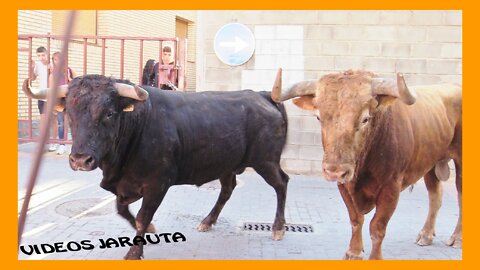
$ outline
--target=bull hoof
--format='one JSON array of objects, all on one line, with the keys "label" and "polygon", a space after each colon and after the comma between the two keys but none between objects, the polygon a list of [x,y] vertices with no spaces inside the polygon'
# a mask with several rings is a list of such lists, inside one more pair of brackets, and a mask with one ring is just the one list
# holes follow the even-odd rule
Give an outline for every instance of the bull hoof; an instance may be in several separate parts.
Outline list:
[{"label": "bull hoof", "polygon": [[434,233],[426,233],[425,231],[421,231],[417,237],[416,244],[420,246],[426,246],[431,245],[433,241]]},{"label": "bull hoof", "polygon": [[349,250],[349,252],[348,250],[343,258],[343,260],[363,260],[363,252],[360,252],[360,254],[355,254]]},{"label": "bull hoof", "polygon": [[461,236],[457,236],[453,235],[447,240],[446,244],[455,248],[462,248],[462,238]]},{"label": "bull hoof", "polygon": [[131,247],[127,254],[124,257],[125,260],[140,260],[143,256],[140,251],[139,247],[138,246],[135,246]]},{"label": "bull hoof", "polygon": [[155,233],[156,231],[156,230],[155,226],[151,223],[150,223],[147,228],[146,231],[146,233]]},{"label": "bull hoof", "polygon": [[197,230],[200,232],[206,232],[210,230],[212,226],[204,223],[200,223],[197,227]]},{"label": "bull hoof", "polygon": [[272,239],[276,241],[282,240],[284,236],[285,232],[285,229],[281,229],[283,230],[273,230],[272,235]]}]

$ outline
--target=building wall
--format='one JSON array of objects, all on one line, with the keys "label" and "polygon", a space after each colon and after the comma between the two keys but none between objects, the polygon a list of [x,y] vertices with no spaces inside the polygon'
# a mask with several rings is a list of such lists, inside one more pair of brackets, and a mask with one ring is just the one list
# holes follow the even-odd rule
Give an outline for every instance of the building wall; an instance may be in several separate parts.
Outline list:
[{"label": "building wall", "polygon": [[[318,79],[324,74],[352,69],[365,69],[393,79],[395,72],[403,72],[409,85],[447,82],[462,83],[462,11],[350,11],[345,10],[313,11],[205,11],[199,12],[197,20],[197,84],[199,89],[212,90],[235,90],[249,88],[256,90],[270,90],[278,68],[283,67],[283,82],[285,86],[306,79]],[[320,128],[315,117],[310,114],[295,107],[290,100],[286,104],[289,120],[289,130],[287,144],[282,157],[282,166],[290,172],[319,174],[321,170],[322,153]],[[214,54],[213,41],[216,32],[224,23],[237,22],[247,25],[255,35],[256,47],[254,55],[246,64],[236,67],[231,67],[222,63]]]},{"label": "building wall", "polygon": [[[97,14],[97,35],[105,36],[164,37],[171,38],[175,37],[175,19],[178,17],[189,22],[189,29],[188,37],[190,46],[195,46],[195,29],[196,11],[173,11],[139,10],[134,11],[118,10],[99,10]],[[140,41],[125,41],[124,78],[139,84],[139,73],[147,60],[151,58],[158,61],[160,45],[158,41],[144,41],[143,63],[140,63]],[[48,10],[40,11],[25,11],[18,11],[18,34],[45,34],[52,33],[52,12]],[[28,77],[28,52],[18,51],[18,116],[20,121],[27,118],[28,106],[27,99],[21,90],[23,79]],[[120,78],[120,40],[107,40],[105,75]],[[88,57],[86,68],[86,74],[101,74],[101,41],[88,40],[87,53]],[[69,65],[78,75],[82,75],[84,71],[83,56],[83,42],[70,42],[69,51]],[[35,49],[41,45],[47,47],[47,39],[33,39],[33,59],[36,60]],[[187,90],[195,91],[195,72],[187,75]],[[187,72],[196,70],[195,56],[187,55]],[[50,52],[61,51],[62,42],[58,40],[52,40],[50,46]],[[33,111],[34,119],[38,119],[38,111],[34,101]],[[28,47],[28,42],[19,40],[19,48]],[[187,53],[195,53],[194,49],[188,47]],[[163,46],[168,45],[166,42]]]}]

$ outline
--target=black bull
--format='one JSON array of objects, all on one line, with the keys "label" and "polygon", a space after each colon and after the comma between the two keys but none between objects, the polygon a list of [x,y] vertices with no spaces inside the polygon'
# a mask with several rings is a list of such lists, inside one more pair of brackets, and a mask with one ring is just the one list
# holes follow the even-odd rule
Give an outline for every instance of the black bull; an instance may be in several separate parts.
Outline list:
[{"label": "black bull", "polygon": [[[246,167],[253,167],[274,189],[277,196],[277,208],[273,228],[273,239],[278,240],[283,238],[285,221],[284,214],[287,185],[289,178],[279,166],[280,157],[286,141],[287,119],[283,105],[274,103],[270,97],[270,93],[250,91],[185,93],[170,91],[163,91],[147,86],[140,88],[127,81],[120,81],[100,75],[88,75],[73,80],[67,88],[59,89],[67,99],[63,100],[71,123],[73,143],[69,161],[73,170],[92,170],[98,167],[104,172],[101,187],[117,195],[117,212],[134,227],[138,236],[155,230],[150,222],[170,186],[175,185],[190,184],[199,186],[215,179],[220,179],[221,191],[218,200],[211,211],[198,227],[198,231],[208,231],[216,221],[221,210],[231,195],[236,183],[236,174],[242,173]],[[143,254],[143,245],[134,246],[126,254],[125,259],[139,259]],[[140,198],[144,198],[136,218],[129,212],[128,205]],[[23,89],[28,96],[38,98],[47,91],[34,93],[26,79]]]}]

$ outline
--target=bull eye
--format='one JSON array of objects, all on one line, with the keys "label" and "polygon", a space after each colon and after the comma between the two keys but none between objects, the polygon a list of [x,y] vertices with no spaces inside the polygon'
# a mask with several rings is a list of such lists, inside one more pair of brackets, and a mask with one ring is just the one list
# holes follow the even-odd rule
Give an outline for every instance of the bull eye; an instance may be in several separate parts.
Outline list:
[{"label": "bull eye", "polygon": [[362,125],[365,125],[369,122],[370,118],[371,117],[367,116],[363,118],[361,122]]},{"label": "bull eye", "polygon": [[106,116],[106,119],[111,119],[113,117],[114,113],[113,111],[109,111]]}]

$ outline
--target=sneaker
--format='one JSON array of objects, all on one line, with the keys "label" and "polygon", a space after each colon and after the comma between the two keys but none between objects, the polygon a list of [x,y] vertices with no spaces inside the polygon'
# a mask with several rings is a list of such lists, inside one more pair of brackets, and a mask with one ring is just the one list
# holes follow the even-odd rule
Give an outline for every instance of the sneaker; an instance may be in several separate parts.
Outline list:
[{"label": "sneaker", "polygon": [[60,144],[56,152],[57,155],[63,155],[65,152],[65,145],[62,144],[61,146]]},{"label": "sneaker", "polygon": [[58,144],[51,144],[48,149],[49,152],[53,152],[57,150],[59,146]]}]

